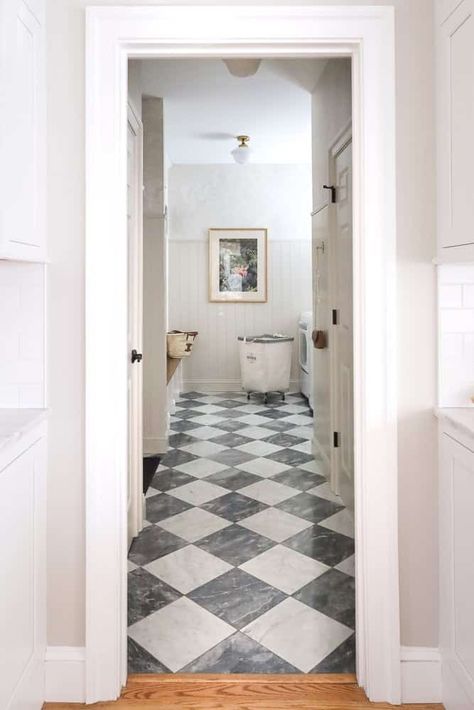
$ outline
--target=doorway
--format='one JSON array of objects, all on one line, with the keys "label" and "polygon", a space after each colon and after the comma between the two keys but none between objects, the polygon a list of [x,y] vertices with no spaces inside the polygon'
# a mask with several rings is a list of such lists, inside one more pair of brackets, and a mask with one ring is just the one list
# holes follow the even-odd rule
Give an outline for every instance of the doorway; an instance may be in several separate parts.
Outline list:
[{"label": "doorway", "polygon": [[[250,76],[235,76],[221,59],[134,61],[129,69],[129,96],[139,96],[144,129],[144,217],[145,253],[144,301],[145,427],[146,468],[152,461],[156,470],[146,491],[146,525],[133,540],[128,556],[129,673],[355,673],[355,587],[353,493],[352,273],[351,148],[349,137],[334,151],[333,140],[340,115],[350,119],[351,75],[350,59],[263,59]],[[313,392],[313,330],[329,320],[321,305],[311,314],[314,269],[311,263],[312,204],[323,195],[327,263],[318,263],[318,270],[328,269],[332,303],[340,315],[330,332],[321,331],[327,341],[324,355],[342,364],[328,373],[327,393]],[[158,334],[154,314],[166,303],[168,330],[199,332],[191,351],[168,361],[178,366],[163,395],[154,389],[159,349],[165,346],[165,328]],[[327,405],[337,431],[346,485],[347,504],[336,494],[341,475],[333,468],[326,479],[322,456],[313,443],[315,421]],[[247,163],[234,162],[236,136],[221,129],[231,125],[248,134]],[[208,293],[216,238],[219,242],[220,271],[219,292]],[[161,446],[152,425],[169,419],[166,446]],[[303,379],[298,333],[304,321],[307,346]],[[251,344],[240,339],[277,332],[280,340]],[[164,252],[169,258],[161,292],[155,290]],[[264,384],[284,363],[287,357],[288,368],[280,383]],[[259,224],[264,224],[265,253],[258,253]],[[345,410],[332,408],[333,390],[339,392]],[[334,178],[334,197],[322,187]],[[322,114],[330,127],[326,132],[318,123]],[[318,433],[330,422],[320,421]]]},{"label": "doorway", "polygon": [[[358,679],[372,699],[399,700],[398,594],[396,564],[396,471],[393,385],[393,370],[392,333],[394,230],[393,213],[394,199],[393,146],[385,137],[393,134],[393,82],[386,79],[393,76],[393,14],[389,8],[267,8],[253,16],[250,8],[213,8],[211,18],[200,8],[182,15],[179,8],[102,8],[89,13],[88,84],[88,244],[87,315],[87,466],[88,470],[87,641],[87,691],[89,700],[113,698],[124,679],[123,574],[119,556],[107,553],[116,534],[118,551],[123,548],[123,515],[125,510],[126,430],[126,403],[116,385],[125,379],[126,360],[115,357],[124,341],[122,315],[127,312],[122,285],[127,263],[122,251],[113,252],[124,227],[117,206],[124,198],[123,115],[123,106],[125,59],[130,53],[160,56],[160,51],[182,52],[183,45],[169,49],[178,35],[200,37],[201,46],[185,50],[198,54],[235,55],[234,41],[239,41],[239,52],[255,55],[276,53],[335,54],[354,57],[354,163],[357,167],[354,180],[355,219],[354,224],[355,440],[356,522],[361,549],[356,574],[359,590],[358,621]],[[108,264],[109,290],[100,297],[95,285],[96,263]],[[386,175],[371,192],[370,209],[360,209],[368,198],[368,174]],[[268,39],[272,47],[246,40],[250,27]],[[121,491],[104,511],[104,493],[119,485]],[[108,532],[101,542],[97,534],[106,525]],[[223,49],[222,36],[235,39]],[[371,377],[371,395],[366,390],[368,371]],[[385,237],[383,250],[378,242],[381,232]],[[394,554],[380,555],[381,549],[390,549]],[[364,62],[359,53],[361,42],[364,46]],[[386,475],[380,480],[380,461]],[[121,46],[122,55],[111,49]],[[120,55],[120,69],[114,64]]]}]

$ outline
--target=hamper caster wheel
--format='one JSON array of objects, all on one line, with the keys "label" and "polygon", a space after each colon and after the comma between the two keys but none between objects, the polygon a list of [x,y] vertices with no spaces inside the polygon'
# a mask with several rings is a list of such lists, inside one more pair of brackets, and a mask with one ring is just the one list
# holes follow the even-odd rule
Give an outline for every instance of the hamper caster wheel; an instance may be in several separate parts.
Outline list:
[{"label": "hamper caster wheel", "polygon": [[250,400],[250,393],[248,393],[247,396],[247,400]]},{"label": "hamper caster wheel", "polygon": [[265,394],[264,397],[264,404],[267,404],[268,400],[267,394]]},{"label": "hamper caster wheel", "polygon": [[285,393],[282,393],[282,400],[285,401],[286,401],[286,398]]}]

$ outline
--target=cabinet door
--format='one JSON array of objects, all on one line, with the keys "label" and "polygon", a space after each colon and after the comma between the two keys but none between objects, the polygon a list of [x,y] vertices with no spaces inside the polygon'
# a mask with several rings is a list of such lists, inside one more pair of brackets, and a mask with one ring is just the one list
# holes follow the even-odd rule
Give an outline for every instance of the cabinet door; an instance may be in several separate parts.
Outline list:
[{"label": "cabinet door", "polygon": [[11,710],[39,710],[44,699],[45,601],[45,438],[38,441],[0,472],[0,567],[2,571],[0,614],[0,708]]},{"label": "cabinet door", "polygon": [[473,14],[474,0],[463,0],[444,22],[439,30],[437,59],[438,97],[438,170],[439,240],[441,255],[460,260],[474,253],[474,50],[474,19]]},{"label": "cabinet door", "polygon": [[474,493],[474,453],[446,434],[441,435],[440,494],[440,642],[442,661],[444,704],[450,710],[464,710],[469,707],[474,707],[474,519],[473,511]]},{"label": "cabinet door", "polygon": [[43,57],[44,48],[43,31],[38,19],[23,0],[9,0],[2,4],[0,21],[2,26],[2,56],[0,77],[3,87],[1,107],[1,189],[0,258],[42,260],[44,256],[44,243],[45,229],[44,220],[45,194],[44,155],[45,151]]}]

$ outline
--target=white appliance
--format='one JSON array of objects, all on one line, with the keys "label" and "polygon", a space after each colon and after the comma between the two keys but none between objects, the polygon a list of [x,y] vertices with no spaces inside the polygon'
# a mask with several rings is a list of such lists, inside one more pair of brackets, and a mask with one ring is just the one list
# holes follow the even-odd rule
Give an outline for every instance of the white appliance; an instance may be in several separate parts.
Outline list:
[{"label": "white appliance", "polygon": [[299,370],[299,383],[301,393],[308,399],[311,409],[314,409],[313,404],[313,386],[312,363],[312,340],[313,320],[311,311],[304,311],[300,316],[298,323],[298,348]]}]

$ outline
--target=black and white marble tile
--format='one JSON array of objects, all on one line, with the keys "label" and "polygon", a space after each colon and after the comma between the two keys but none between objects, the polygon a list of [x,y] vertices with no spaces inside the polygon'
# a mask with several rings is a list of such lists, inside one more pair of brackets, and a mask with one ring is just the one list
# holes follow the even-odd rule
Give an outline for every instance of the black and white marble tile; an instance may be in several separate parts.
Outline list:
[{"label": "black and white marble tile", "polygon": [[288,395],[285,401],[272,396],[266,405],[261,397],[232,392],[209,394],[194,392],[183,394],[171,419],[170,446],[151,482],[146,499],[146,526],[133,542],[129,554],[129,672],[144,673],[336,673],[353,672],[355,666],[354,559],[353,518],[330,488],[321,471],[321,462],[311,454],[312,418],[306,401],[299,395]]}]

